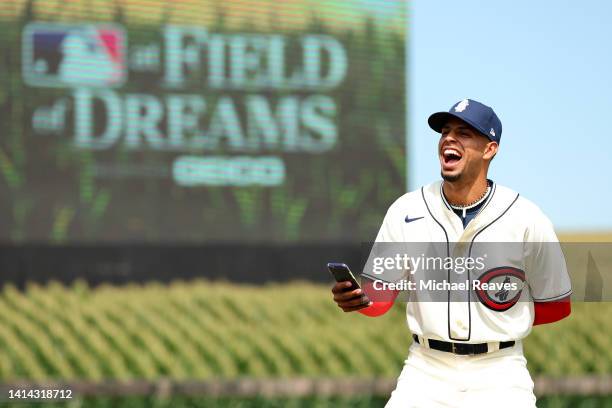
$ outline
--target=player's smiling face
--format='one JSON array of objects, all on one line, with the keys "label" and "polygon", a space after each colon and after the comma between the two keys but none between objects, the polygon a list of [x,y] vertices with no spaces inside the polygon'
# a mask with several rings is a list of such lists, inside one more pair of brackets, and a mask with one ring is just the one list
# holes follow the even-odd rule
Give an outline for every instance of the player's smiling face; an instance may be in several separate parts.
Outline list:
[{"label": "player's smiling face", "polygon": [[496,146],[492,149],[490,146],[492,142],[466,123],[458,119],[450,119],[442,129],[439,144],[439,158],[441,166],[441,174],[443,179],[450,182],[457,181],[464,178],[471,180],[475,179],[484,171],[486,176],[486,166],[497,150]]}]

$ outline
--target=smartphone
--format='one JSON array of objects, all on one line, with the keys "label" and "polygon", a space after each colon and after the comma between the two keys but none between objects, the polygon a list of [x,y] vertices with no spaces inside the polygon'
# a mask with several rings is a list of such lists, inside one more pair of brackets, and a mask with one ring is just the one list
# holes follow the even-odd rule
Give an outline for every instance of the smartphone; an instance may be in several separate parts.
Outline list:
[{"label": "smartphone", "polygon": [[328,263],[327,265],[328,269],[333,276],[337,282],[348,281],[352,282],[352,286],[346,289],[347,291],[354,290],[360,288],[360,286],[357,280],[347,265],[343,263]]}]

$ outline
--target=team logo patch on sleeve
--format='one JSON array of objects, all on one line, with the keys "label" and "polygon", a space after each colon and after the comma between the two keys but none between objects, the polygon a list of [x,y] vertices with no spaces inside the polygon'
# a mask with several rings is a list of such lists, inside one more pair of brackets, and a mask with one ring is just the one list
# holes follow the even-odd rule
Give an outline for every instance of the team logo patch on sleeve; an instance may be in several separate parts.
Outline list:
[{"label": "team logo patch on sleeve", "polygon": [[474,284],[474,289],[480,301],[488,308],[495,311],[505,311],[509,309],[518,302],[525,282],[525,273],[521,270],[513,267],[506,266],[491,269],[483,273]]}]

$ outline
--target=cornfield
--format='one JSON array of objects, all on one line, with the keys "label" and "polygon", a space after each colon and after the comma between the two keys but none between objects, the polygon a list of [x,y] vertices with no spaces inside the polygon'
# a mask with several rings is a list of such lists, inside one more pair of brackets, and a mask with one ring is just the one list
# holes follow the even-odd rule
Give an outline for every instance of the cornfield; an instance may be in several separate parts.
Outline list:
[{"label": "cornfield", "polygon": [[[92,288],[81,282],[69,287],[54,283],[43,286],[31,283],[23,292],[7,284],[0,294],[0,380],[6,382],[22,379],[33,380],[54,380],[153,379],[165,377],[180,379],[236,378],[245,376],[263,378],[290,377],[373,377],[396,378],[411,342],[401,305],[396,305],[385,317],[369,318],[356,313],[344,314],[334,304],[327,286],[307,283],[273,284],[259,287],[201,281],[164,285],[153,283],[121,287],[103,286]],[[532,374],[559,377],[610,373],[612,369],[611,345],[612,303],[576,303],[571,318],[555,324],[536,327],[525,342],[525,350]]]}]

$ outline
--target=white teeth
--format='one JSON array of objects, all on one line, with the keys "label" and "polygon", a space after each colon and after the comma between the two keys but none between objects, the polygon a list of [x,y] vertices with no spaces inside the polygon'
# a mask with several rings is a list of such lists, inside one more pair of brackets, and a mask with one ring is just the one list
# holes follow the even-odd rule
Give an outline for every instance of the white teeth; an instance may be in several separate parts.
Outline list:
[{"label": "white teeth", "polygon": [[460,158],[461,156],[459,152],[453,149],[445,149],[443,153],[444,153],[445,157],[446,156],[454,155]]}]

